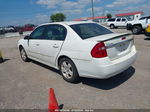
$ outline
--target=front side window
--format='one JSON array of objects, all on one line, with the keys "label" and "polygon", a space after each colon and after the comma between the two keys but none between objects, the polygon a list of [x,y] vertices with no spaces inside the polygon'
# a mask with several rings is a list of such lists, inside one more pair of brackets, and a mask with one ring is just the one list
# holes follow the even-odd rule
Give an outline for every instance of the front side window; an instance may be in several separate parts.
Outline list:
[{"label": "front side window", "polygon": [[41,26],[37,28],[31,33],[31,36],[30,34],[31,39],[42,39],[43,38],[43,34],[45,29],[45,26]]},{"label": "front side window", "polygon": [[83,39],[87,39],[93,37],[102,35],[107,34],[113,33],[113,32],[109,30],[102,26],[95,23],[83,23],[85,24],[80,24],[70,25],[71,28]]},{"label": "front side window", "polygon": [[127,19],[122,19],[123,22],[127,21],[125,20]]},{"label": "front side window", "polygon": [[46,30],[44,33],[44,39],[51,40],[65,40],[66,34],[67,32],[65,28],[61,25],[47,25]]}]

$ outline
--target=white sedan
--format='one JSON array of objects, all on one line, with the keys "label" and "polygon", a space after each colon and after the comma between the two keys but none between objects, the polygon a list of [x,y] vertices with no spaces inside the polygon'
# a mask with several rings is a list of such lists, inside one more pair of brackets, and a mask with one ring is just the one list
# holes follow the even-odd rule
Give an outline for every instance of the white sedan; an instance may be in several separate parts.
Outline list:
[{"label": "white sedan", "polygon": [[18,43],[18,47],[20,51],[21,57],[23,61],[27,61],[30,59],[35,60],[39,62],[55,68],[60,70],[60,73],[66,81],[71,82],[75,82],[81,77],[87,77],[105,79],[116,75],[124,71],[130,67],[134,63],[137,54],[136,49],[134,44],[133,35],[125,33],[121,34],[115,33],[102,26],[92,22],[57,22],[55,23],[51,23],[43,24],[37,27],[30,35],[25,37],[24,39],[20,39]]}]

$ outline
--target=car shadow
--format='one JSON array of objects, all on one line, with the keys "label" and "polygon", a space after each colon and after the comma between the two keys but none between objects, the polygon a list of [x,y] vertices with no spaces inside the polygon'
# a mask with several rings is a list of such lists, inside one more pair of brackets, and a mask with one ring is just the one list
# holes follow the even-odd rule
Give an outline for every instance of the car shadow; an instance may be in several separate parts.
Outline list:
[{"label": "car shadow", "polygon": [[9,59],[2,59],[4,60],[0,63],[6,63],[4,62],[11,60]]},{"label": "car shadow", "polygon": [[[82,83],[82,84],[90,86],[96,88],[105,90],[109,90],[117,87],[125,82],[133,76],[135,72],[135,69],[132,67],[129,68],[125,71],[113,77],[106,79],[100,79],[84,78],[80,78],[80,80],[79,81],[74,83],[74,84],[78,84]],[[60,75],[59,70],[57,70],[53,68],[38,62],[33,60],[31,60],[31,62],[45,68],[54,72]]]},{"label": "car shadow", "polygon": [[146,40],[150,41],[150,36],[146,38],[143,39]]},{"label": "car shadow", "polygon": [[131,78],[134,74],[135,73],[135,69],[132,67],[129,68],[125,71],[115,76],[108,79],[97,79],[85,78],[81,78],[81,83],[92,87],[105,90],[109,90],[117,87],[125,82]]},{"label": "car shadow", "polygon": [[49,66],[36,61],[32,60],[30,60],[31,62],[35,64],[45,68],[54,72],[58,73],[60,76],[59,72],[60,71],[56,69]]}]

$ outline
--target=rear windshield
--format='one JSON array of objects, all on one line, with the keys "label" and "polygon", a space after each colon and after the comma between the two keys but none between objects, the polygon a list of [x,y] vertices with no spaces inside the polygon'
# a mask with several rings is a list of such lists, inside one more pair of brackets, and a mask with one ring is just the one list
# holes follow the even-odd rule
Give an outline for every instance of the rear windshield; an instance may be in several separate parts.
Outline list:
[{"label": "rear windshield", "polygon": [[115,18],[111,18],[110,20],[109,18],[107,22],[111,22],[115,21]]},{"label": "rear windshield", "polygon": [[93,37],[102,35],[107,34],[113,33],[113,32],[107,29],[102,26],[95,23],[83,23],[85,24],[80,24],[70,25],[71,28],[83,39],[87,39]]}]

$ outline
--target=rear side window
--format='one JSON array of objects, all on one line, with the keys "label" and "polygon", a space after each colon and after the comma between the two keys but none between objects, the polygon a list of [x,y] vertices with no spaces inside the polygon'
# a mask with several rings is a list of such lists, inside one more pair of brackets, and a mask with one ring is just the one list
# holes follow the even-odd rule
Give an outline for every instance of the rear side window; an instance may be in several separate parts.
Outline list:
[{"label": "rear side window", "polygon": [[120,22],[122,20],[119,18],[115,21]]},{"label": "rear side window", "polygon": [[114,22],[115,20],[115,18],[111,18],[113,19],[108,19],[108,22]]},{"label": "rear side window", "polygon": [[93,37],[102,35],[107,34],[113,33],[113,32],[109,30],[102,26],[95,23],[86,23],[82,24],[78,24],[72,25],[70,27],[83,39],[87,39]]},{"label": "rear side window", "polygon": [[44,33],[44,39],[51,40],[65,40],[66,35],[67,31],[66,31],[65,27],[64,27],[61,25],[47,25],[46,29]]},{"label": "rear side window", "polygon": [[123,22],[127,20],[126,19],[122,19]]}]

